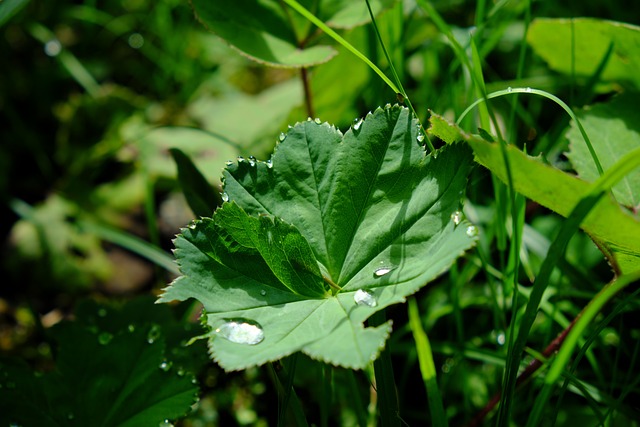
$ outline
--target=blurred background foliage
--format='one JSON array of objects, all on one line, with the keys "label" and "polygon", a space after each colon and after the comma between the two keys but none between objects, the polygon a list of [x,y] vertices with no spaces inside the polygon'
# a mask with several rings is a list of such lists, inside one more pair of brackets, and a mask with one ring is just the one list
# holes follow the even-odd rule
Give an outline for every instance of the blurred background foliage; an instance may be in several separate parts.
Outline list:
[{"label": "blurred background foliage", "polygon": [[[353,120],[388,102],[395,102],[395,95],[361,62],[338,45],[336,57],[310,69],[311,110],[306,104],[299,69],[266,67],[247,58],[198,24],[186,0],[102,0],[42,2],[4,0],[7,5],[0,16],[0,171],[2,279],[0,298],[0,351],[44,368],[50,365],[53,355],[47,329],[72,315],[77,302],[88,297],[109,304],[156,292],[174,276],[150,262],[135,246],[142,241],[168,252],[173,236],[193,218],[181,192],[169,149],[175,146],[187,154],[217,189],[224,162],[240,155],[267,159],[280,132],[311,114],[346,130]],[[544,89],[581,106],[619,87],[579,89],[581,82],[549,70],[543,61],[527,50],[524,74],[516,80],[520,49],[523,44],[527,2],[432,1],[464,46],[473,30],[477,36],[488,92],[510,86],[528,86]],[[453,119],[477,97],[445,37],[411,0],[390,2],[377,21],[399,75],[422,120],[429,108]],[[267,395],[268,372],[257,369],[226,375],[210,364],[197,373],[204,398],[186,425],[264,425],[277,409],[277,398]],[[549,162],[563,166],[567,144],[564,134],[568,121],[557,121],[560,109],[538,98],[527,98],[518,105],[518,126],[510,136],[517,145],[532,144],[534,154],[544,151]],[[565,17],[588,16],[640,24],[640,3],[615,1],[537,1],[531,2],[531,16]],[[593,292],[610,274],[598,251],[583,234],[572,241],[565,270],[589,284],[586,293]],[[496,365],[486,365],[482,373],[460,370],[443,380],[443,387],[472,407],[480,407],[497,385],[486,380],[498,375]],[[538,267],[559,218],[542,214],[530,221],[528,276]],[[470,196],[474,223],[489,224],[493,221],[488,172],[478,171],[471,177]],[[386,71],[387,64],[370,25],[338,30],[346,39]],[[449,289],[435,287],[422,300],[430,329],[450,310]],[[485,314],[487,287],[470,286],[462,292],[460,279],[453,286],[461,291],[458,304]],[[401,327],[392,337],[391,348],[412,354],[407,329]],[[465,334],[493,344],[505,332],[495,328],[490,336],[476,323]],[[443,372],[461,361],[450,356],[446,344],[434,344],[442,356]],[[309,384],[322,368],[306,360],[309,367],[296,381]],[[175,307],[181,321],[195,320],[198,311],[191,307]],[[452,332],[434,332],[434,341],[455,342]],[[399,385],[410,382],[411,370],[401,371]],[[335,381],[348,383],[353,377],[337,372]],[[462,397],[467,386],[479,390],[477,395]],[[488,226],[485,254],[491,251],[491,232]],[[324,34],[316,33],[316,39],[334,45]],[[554,336],[550,329],[540,342]],[[300,392],[314,394],[313,387]]]}]

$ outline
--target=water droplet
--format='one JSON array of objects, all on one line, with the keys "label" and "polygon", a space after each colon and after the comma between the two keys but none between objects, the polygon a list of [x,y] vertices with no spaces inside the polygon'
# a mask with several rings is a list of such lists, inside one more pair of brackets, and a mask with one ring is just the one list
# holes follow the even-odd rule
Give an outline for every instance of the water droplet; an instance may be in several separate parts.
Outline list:
[{"label": "water droplet", "polygon": [[467,227],[466,232],[467,236],[470,237],[474,237],[478,235],[478,230],[476,226],[475,225],[471,225]]},{"label": "water droplet", "polygon": [[273,164],[272,159],[268,159],[266,162],[266,164],[269,169],[273,168]]},{"label": "water droplet", "polygon": [[321,120],[319,118],[315,118],[314,121],[316,124],[321,124]]},{"label": "water droplet", "polygon": [[222,193],[221,194],[221,198],[223,202],[227,202],[229,201],[229,197],[228,193],[224,192]]},{"label": "water droplet", "polygon": [[100,308],[97,313],[99,317],[105,317],[107,314],[107,310],[104,308]]},{"label": "water droplet", "polygon": [[238,156],[237,158],[237,162],[239,163],[243,163],[245,160],[243,156]]},{"label": "water droplet", "polygon": [[161,362],[159,366],[160,369],[166,372],[167,372],[171,369],[172,363],[173,362],[168,361],[164,360],[166,361]]},{"label": "water droplet", "polygon": [[177,375],[181,377],[185,375],[186,373],[185,369],[183,367],[179,367],[176,372]]},{"label": "water droplet", "polygon": [[147,342],[148,344],[152,344],[160,337],[161,333],[160,329],[157,325],[153,325],[150,329],[147,335]]},{"label": "water droplet", "polygon": [[51,57],[54,57],[60,54],[62,47],[60,41],[56,39],[52,39],[52,40],[47,41],[44,46],[44,50],[45,54]]},{"label": "water droplet", "polygon": [[525,92],[530,93],[532,92],[532,89],[529,87],[528,86],[525,90]]},{"label": "water droplet", "polygon": [[134,49],[140,49],[144,44],[144,38],[141,34],[137,33],[134,33],[129,36],[128,41],[129,46]]},{"label": "water droplet", "polygon": [[261,296],[266,296],[267,293],[266,290],[264,290],[264,289],[260,291]]},{"label": "water droplet", "polygon": [[113,338],[113,334],[112,334],[108,332],[103,332],[99,334],[98,338],[98,342],[102,345],[107,345]]},{"label": "water droplet", "polygon": [[307,119],[307,122],[311,122],[312,120],[311,116],[310,118],[309,116]]},{"label": "water droplet", "polygon": [[460,211],[456,211],[451,214],[451,218],[453,222],[456,226],[460,224],[463,218],[463,213]]},{"label": "water droplet", "polygon": [[385,105],[385,109],[390,109],[392,107],[390,103],[388,103]]},{"label": "water droplet", "polygon": [[377,302],[374,296],[370,293],[361,289],[356,291],[354,295],[354,300],[356,304],[361,305],[365,305],[369,307],[373,307],[377,306]]},{"label": "water droplet", "polygon": [[507,92],[512,92],[512,88],[510,87],[508,87],[507,90]]},{"label": "water droplet", "polygon": [[227,160],[225,163],[226,166],[228,167],[233,165],[233,161],[231,160]]},{"label": "water droplet", "polygon": [[445,374],[450,372],[452,367],[455,365],[455,360],[452,358],[447,358],[444,363],[441,367],[442,372],[445,373]]},{"label": "water droplet", "polygon": [[234,343],[242,344],[255,345],[263,341],[264,337],[264,330],[256,323],[249,323],[247,320],[240,319],[228,321],[220,326],[215,331],[218,335]]},{"label": "water droplet", "polygon": [[252,165],[252,167],[256,165],[256,158],[253,156],[249,156],[248,160],[250,165],[251,167]]},{"label": "water droplet", "polygon": [[496,337],[496,341],[498,345],[503,346],[506,342],[506,337],[505,333],[501,331],[501,332],[498,333]]},{"label": "water droplet", "polygon": [[378,268],[373,272],[374,277],[378,278],[383,276],[387,274],[393,270],[393,267],[387,266],[383,266]]},{"label": "water droplet", "polygon": [[279,136],[279,141],[281,142],[285,140],[286,136],[287,135],[283,132],[281,132]]},{"label": "water droplet", "polygon": [[192,230],[195,230],[196,228],[196,224],[195,222],[191,222],[187,227]]},{"label": "water droplet", "polygon": [[352,126],[354,130],[358,131],[360,128],[363,122],[363,119],[359,118],[355,118],[357,119],[354,119]]},{"label": "water droplet", "polygon": [[419,143],[421,143],[425,140],[425,136],[423,131],[420,129],[418,132],[417,136],[416,138]]},{"label": "water droplet", "polygon": [[135,325],[131,324],[129,324],[127,330],[131,333],[135,331]]}]

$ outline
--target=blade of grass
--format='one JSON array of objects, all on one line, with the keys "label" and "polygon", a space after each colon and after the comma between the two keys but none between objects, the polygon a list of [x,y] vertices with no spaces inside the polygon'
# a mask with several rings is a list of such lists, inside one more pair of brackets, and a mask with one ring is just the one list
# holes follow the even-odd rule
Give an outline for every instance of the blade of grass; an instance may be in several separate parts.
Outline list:
[{"label": "blade of grass", "polygon": [[[400,427],[399,408],[399,404],[396,389],[392,363],[388,346],[383,349],[380,355],[374,362],[374,368],[378,401],[378,408],[381,427]],[[381,325],[386,322],[385,310],[374,313],[370,318],[370,324],[373,326]]]},{"label": "blade of grass", "polygon": [[399,89],[396,86],[384,73],[363,54],[357,49],[309,11],[301,5],[295,0],[282,0],[299,13],[348,50],[364,62],[396,93],[400,93]]},{"label": "blade of grass", "polygon": [[421,374],[424,382],[429,404],[429,409],[431,416],[431,425],[437,427],[446,427],[448,423],[437,381],[435,365],[433,360],[433,356],[428,338],[422,326],[418,309],[417,304],[414,298],[409,298],[408,305],[409,323],[415,340]]}]

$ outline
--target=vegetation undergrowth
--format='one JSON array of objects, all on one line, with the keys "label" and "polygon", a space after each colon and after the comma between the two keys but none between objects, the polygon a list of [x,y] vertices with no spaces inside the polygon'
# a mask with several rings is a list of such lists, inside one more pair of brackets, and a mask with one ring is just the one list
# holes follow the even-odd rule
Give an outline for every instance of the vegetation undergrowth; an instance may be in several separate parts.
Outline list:
[{"label": "vegetation undergrowth", "polygon": [[0,75],[2,159],[3,231],[5,284],[0,301],[0,424],[16,426],[82,425],[127,426],[279,425],[438,426],[638,425],[640,334],[637,321],[640,275],[640,77],[640,29],[631,5],[587,2],[569,7],[550,2],[317,1],[175,0],[45,5],[25,0],[5,0],[0,6],[4,67]]}]

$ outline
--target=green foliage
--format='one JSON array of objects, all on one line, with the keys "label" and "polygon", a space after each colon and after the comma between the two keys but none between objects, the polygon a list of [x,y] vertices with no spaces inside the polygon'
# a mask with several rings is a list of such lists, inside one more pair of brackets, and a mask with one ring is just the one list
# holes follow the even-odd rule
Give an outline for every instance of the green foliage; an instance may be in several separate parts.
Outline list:
[{"label": "green foliage", "polygon": [[[461,145],[444,148],[436,158],[427,156],[417,139],[417,125],[407,109],[388,106],[357,122],[344,136],[332,126],[311,121],[300,123],[281,136],[281,141],[270,161],[243,160],[228,167],[224,175],[224,198],[230,201],[217,211],[212,220],[196,221],[176,241],[176,254],[184,276],[167,288],[160,301],[183,300],[192,297],[203,303],[206,312],[212,355],[226,370],[240,369],[274,360],[300,350],[316,359],[342,366],[361,369],[377,355],[390,331],[390,324],[384,324],[376,328],[363,328],[362,322],[378,310],[401,301],[448,268],[455,259],[473,244],[476,235],[469,235],[467,224],[451,218],[460,208],[471,160],[468,149]],[[227,333],[226,322],[239,318],[264,330],[264,340],[252,346],[219,338]]]},{"label": "green foliage", "polygon": [[637,72],[640,62],[637,53],[637,47],[640,42],[640,27],[619,22],[614,22],[589,18],[565,19],[548,19],[538,18],[533,22],[527,35],[527,39],[535,52],[548,62],[551,68],[568,75],[573,74],[584,77],[591,77],[603,63],[604,67],[601,76],[602,82],[623,82],[640,89],[640,79]]},{"label": "green foliage", "polygon": [[3,425],[11,424],[48,426],[53,425],[156,426],[163,421],[184,416],[196,400],[198,389],[193,375],[202,365],[202,348],[185,348],[183,342],[192,332],[191,325],[176,323],[168,307],[156,307],[148,297],[130,303],[121,308],[112,308],[87,302],[78,307],[76,321],[58,325],[49,333],[58,346],[55,370],[44,373],[31,371],[25,364],[10,360],[0,362],[0,419]]},{"label": "green foliage", "polygon": [[[640,147],[640,115],[636,107],[640,99],[638,94],[623,94],[606,103],[597,104],[580,112],[578,116],[584,127],[593,140],[594,148],[605,170],[609,169],[626,154]],[[588,152],[580,134],[573,122],[567,136],[570,142],[570,151],[568,155],[571,163],[582,179],[589,182],[595,181],[599,175]],[[637,213],[640,208],[640,170],[634,170],[626,176],[613,189],[613,193],[617,201]]]}]

